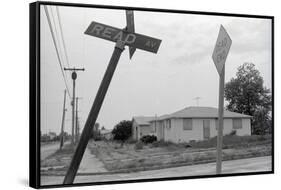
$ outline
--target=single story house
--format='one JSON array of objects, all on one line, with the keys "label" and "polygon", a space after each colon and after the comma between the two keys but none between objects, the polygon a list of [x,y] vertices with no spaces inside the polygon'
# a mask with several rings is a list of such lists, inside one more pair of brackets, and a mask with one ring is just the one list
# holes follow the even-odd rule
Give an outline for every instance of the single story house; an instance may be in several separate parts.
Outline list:
[{"label": "single story house", "polygon": [[[217,136],[218,116],[218,109],[211,107],[188,107],[173,113],[165,115],[158,117],[134,117],[133,120],[132,134],[133,139],[138,140],[144,135],[153,134],[157,137],[158,140],[170,141],[175,143],[204,140]],[[251,124],[250,120],[252,116],[242,114],[224,110],[224,123],[223,134],[225,135],[230,133],[235,130],[237,135],[242,136],[247,135],[251,135]]]},{"label": "single story house", "polygon": [[136,116],[138,117],[133,117],[132,122],[132,138],[135,140],[140,140],[141,137],[147,135],[156,135],[156,132],[155,127],[152,126],[152,123],[149,122],[153,120],[154,119],[156,119],[152,117],[140,116]]},{"label": "single story house", "polygon": [[112,130],[105,129],[101,129],[100,131],[100,135],[102,139],[103,138],[107,140],[111,140],[113,138],[112,131]]}]

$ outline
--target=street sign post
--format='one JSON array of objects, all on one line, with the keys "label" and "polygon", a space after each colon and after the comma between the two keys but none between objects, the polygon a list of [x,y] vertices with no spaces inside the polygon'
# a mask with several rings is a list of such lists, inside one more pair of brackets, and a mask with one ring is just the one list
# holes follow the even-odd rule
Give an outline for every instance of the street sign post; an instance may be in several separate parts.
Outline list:
[{"label": "street sign post", "polygon": [[[134,15],[133,10],[126,10],[126,16],[127,30],[128,32],[133,33],[135,32],[134,19]],[[134,47],[129,46],[129,55],[130,59],[131,59],[133,55],[136,50],[136,48]]]},{"label": "street sign post", "polygon": [[223,126],[224,104],[224,90],[225,70],[225,64],[227,56],[229,52],[230,47],[232,43],[231,39],[222,25],[221,25],[219,33],[213,53],[212,57],[220,77],[219,86],[219,102],[218,119],[218,123],[217,144],[217,151],[216,168],[216,172],[217,174],[221,174],[222,166],[222,151],[223,131]]},{"label": "street sign post", "polygon": [[69,168],[64,179],[63,184],[72,184],[76,175],[78,169],[87,145],[90,138],[93,127],[94,126],[104,99],[112,78],[122,52],[123,52],[125,45],[155,53],[157,53],[161,40],[154,38],[134,33],[128,32],[127,30],[123,30],[110,26],[95,22],[92,22],[87,29],[85,33],[86,34],[104,39],[111,41],[116,42],[116,44],[111,58],[106,71],[103,78],[94,101],[82,132],[81,137],[71,161]]}]

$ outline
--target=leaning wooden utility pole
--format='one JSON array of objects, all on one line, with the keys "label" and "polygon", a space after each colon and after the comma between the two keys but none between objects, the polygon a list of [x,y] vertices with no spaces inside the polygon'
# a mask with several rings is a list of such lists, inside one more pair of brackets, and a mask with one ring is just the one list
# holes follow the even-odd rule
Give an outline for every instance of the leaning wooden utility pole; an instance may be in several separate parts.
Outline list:
[{"label": "leaning wooden utility pole", "polygon": [[219,33],[214,50],[212,56],[214,62],[218,72],[220,78],[219,81],[219,96],[218,117],[218,123],[217,144],[217,151],[216,170],[216,174],[221,174],[222,168],[222,153],[223,137],[224,115],[224,94],[225,68],[225,64],[228,53],[232,43],[231,39],[226,31],[222,25],[221,25]]},{"label": "leaning wooden utility pole", "polygon": [[75,68],[64,68],[64,70],[67,70],[72,71],[72,75],[70,76],[72,76],[73,84],[73,94],[71,103],[72,109],[72,133],[71,144],[74,144],[75,140],[75,130],[74,132],[75,126],[75,84],[76,86],[75,82],[77,78],[77,74],[76,71],[83,71],[86,69],[82,68],[77,68],[73,67]]},{"label": "leaning wooden utility pole", "polygon": [[86,34],[97,37],[116,42],[116,44],[112,55],[105,73],[97,93],[93,104],[87,119],[78,144],[65,177],[63,183],[64,184],[72,184],[76,175],[78,169],[90,137],[93,127],[94,126],[104,99],[107,91],[121,55],[124,49],[125,45],[141,49],[152,52],[157,53],[161,40],[146,36],[134,33],[129,32],[126,30],[124,30],[110,26],[95,22],[92,22],[88,28],[85,33]]},{"label": "leaning wooden utility pole", "polygon": [[63,108],[62,121],[61,128],[60,143],[60,149],[63,147],[64,143],[64,129],[65,117],[66,107],[65,109],[66,95],[66,90],[64,90],[64,95]]}]

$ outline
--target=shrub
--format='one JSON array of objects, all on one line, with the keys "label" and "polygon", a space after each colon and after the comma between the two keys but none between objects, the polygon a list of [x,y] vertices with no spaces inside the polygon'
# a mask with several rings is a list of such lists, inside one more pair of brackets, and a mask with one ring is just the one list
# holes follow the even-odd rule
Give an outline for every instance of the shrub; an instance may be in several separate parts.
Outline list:
[{"label": "shrub", "polygon": [[136,151],[137,150],[143,149],[143,142],[140,141],[136,143],[134,147]]},{"label": "shrub", "polygon": [[236,135],[237,131],[236,130],[232,130],[229,134],[229,136],[233,136]]},{"label": "shrub", "polygon": [[140,140],[144,143],[146,144],[155,142],[156,140],[157,142],[157,137],[153,135],[148,135],[141,137],[141,139]]},{"label": "shrub", "polygon": [[112,129],[113,139],[115,140],[122,141],[123,144],[127,139],[129,139],[131,137],[132,131],[132,121],[127,121],[125,120],[120,122],[116,125],[115,126],[113,130]]}]

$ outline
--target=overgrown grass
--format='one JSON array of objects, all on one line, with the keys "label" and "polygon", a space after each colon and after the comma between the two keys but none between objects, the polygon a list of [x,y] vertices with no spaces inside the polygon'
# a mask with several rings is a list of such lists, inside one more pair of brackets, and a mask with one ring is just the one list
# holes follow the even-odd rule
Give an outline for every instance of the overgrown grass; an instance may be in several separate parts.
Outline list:
[{"label": "overgrown grass", "polygon": [[[96,155],[104,164],[108,171],[129,172],[142,170],[159,169],[163,168],[211,162],[215,162],[216,158],[216,137],[204,141],[177,144],[177,143],[163,141],[159,141],[147,144],[147,145],[140,142],[133,144],[128,144],[121,148],[115,149],[116,144],[114,143],[94,145],[90,143],[89,146],[91,153]],[[227,135],[223,137],[224,142],[223,159],[228,160],[247,158],[272,155],[271,144],[271,135],[261,136],[245,136]]]},{"label": "overgrown grass", "polygon": [[[244,147],[255,146],[265,144],[270,144],[271,142],[271,135],[267,135],[261,136],[259,135],[245,136],[227,135],[223,137],[223,148],[227,148]],[[217,137],[213,137],[213,138],[204,141],[192,142],[190,144],[192,148],[209,148],[216,147],[217,143]]]}]

